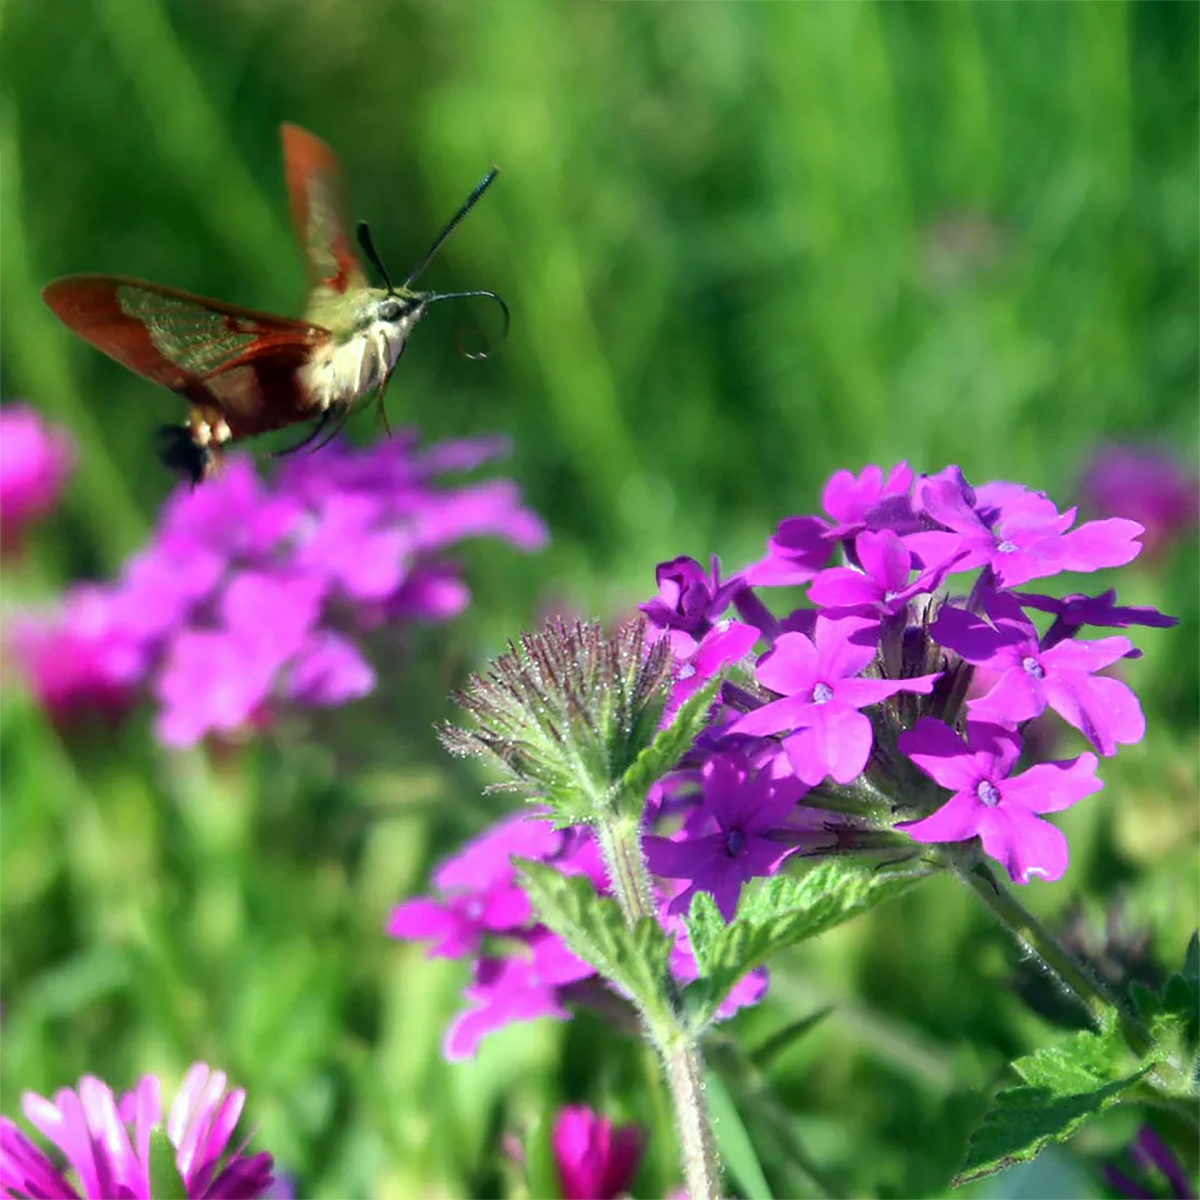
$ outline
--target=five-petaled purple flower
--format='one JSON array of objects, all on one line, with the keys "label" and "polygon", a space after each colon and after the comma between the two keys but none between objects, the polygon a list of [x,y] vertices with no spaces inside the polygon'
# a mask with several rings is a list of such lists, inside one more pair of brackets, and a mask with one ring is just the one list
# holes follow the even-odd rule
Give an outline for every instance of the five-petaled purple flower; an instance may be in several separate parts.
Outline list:
[{"label": "five-petaled purple flower", "polygon": [[1064,874],[1068,861],[1067,840],[1061,831],[1038,815],[1063,810],[1104,786],[1096,776],[1097,757],[1087,752],[1073,760],[1038,764],[1017,776],[1008,776],[1020,753],[1020,739],[1010,729],[987,723],[967,722],[967,742],[942,722],[923,716],[913,729],[900,735],[897,745],[923,772],[954,794],[937,811],[921,820],[896,825],[916,841],[926,844],[960,842],[979,836],[985,852],[1001,864],[1014,882],[1027,884],[1034,875],[1053,882]]},{"label": "five-petaled purple flower", "polygon": [[989,565],[998,583],[1006,588],[1065,571],[1088,572],[1129,563],[1142,549],[1136,539],[1143,531],[1137,522],[1116,518],[1085,523],[1072,531],[1075,509],[1061,514],[1045,494],[1032,492],[1016,484],[992,483],[973,490],[955,467],[921,480],[916,489],[921,513],[944,528],[908,534],[906,543],[928,569],[957,558],[952,568],[956,573]]},{"label": "five-petaled purple flower", "polygon": [[753,878],[773,874],[798,843],[785,837],[783,830],[806,789],[793,777],[773,778],[766,769],[753,771],[742,755],[732,752],[715,754],[703,765],[702,805],[691,813],[683,830],[675,837],[648,836],[643,841],[649,869],[653,875],[689,881],[688,886],[670,901],[668,912],[687,913],[692,896],[699,890],[710,891],[725,921],[732,921],[742,885]]},{"label": "five-petaled purple flower", "polygon": [[[11,1120],[0,1117],[0,1193],[9,1198],[81,1197],[85,1200],[151,1200],[150,1147],[152,1129],[164,1125],[158,1078],[148,1074],[118,1103],[111,1089],[96,1077],[84,1076],[76,1089],[61,1089],[51,1100],[27,1091],[21,1100],[25,1117],[58,1151],[66,1166],[52,1159]],[[271,1154],[262,1152],[247,1156],[242,1148],[231,1149],[231,1140],[245,1101],[244,1089],[226,1090],[226,1075],[198,1061],[188,1069],[165,1122],[165,1131],[175,1149],[176,1168],[187,1197],[199,1200],[252,1200],[267,1194],[273,1182]]]},{"label": "five-petaled purple flower", "polygon": [[1127,637],[1115,636],[1092,641],[1064,640],[1046,650],[1040,646],[1036,628],[1024,614],[1017,597],[985,589],[982,601],[990,623],[954,606],[943,606],[930,632],[934,639],[988,672],[989,687],[967,703],[972,719],[1013,726],[1040,715],[1048,706],[1085,735],[1100,755],[1113,756],[1118,744],[1138,743],[1145,733],[1145,720],[1135,695],[1122,681],[1093,674],[1132,652],[1133,646]]},{"label": "five-petaled purple flower", "polygon": [[868,678],[860,674],[876,656],[878,622],[850,616],[835,620],[819,615],[812,639],[800,633],[783,633],[754,669],[758,682],[782,696],[740,717],[730,728],[731,733],[766,735],[788,731],[782,743],[798,779],[813,786],[828,776],[843,784],[853,781],[865,768],[873,740],[871,721],[858,710],[902,691],[928,694],[939,675],[934,674],[902,679]]}]

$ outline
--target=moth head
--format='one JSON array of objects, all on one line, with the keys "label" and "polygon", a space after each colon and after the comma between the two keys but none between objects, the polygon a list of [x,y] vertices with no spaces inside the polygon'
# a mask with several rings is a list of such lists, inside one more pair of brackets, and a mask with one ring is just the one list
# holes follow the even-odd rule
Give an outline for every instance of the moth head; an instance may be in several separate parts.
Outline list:
[{"label": "moth head", "polygon": [[[450,293],[425,293],[412,291],[410,287],[422,273],[445,241],[495,179],[499,169],[493,168],[476,187],[458,211],[437,237],[427,252],[398,288],[394,285],[373,243],[368,222],[360,221],[357,226],[358,240],[364,254],[385,284],[385,290],[377,303],[374,314],[375,319],[391,323],[415,324],[430,304],[448,300],[481,297],[492,299],[500,306],[504,321],[502,337],[507,336],[510,318],[508,306],[501,296],[491,290],[474,290]],[[486,357],[485,352],[466,355],[473,358]]]}]

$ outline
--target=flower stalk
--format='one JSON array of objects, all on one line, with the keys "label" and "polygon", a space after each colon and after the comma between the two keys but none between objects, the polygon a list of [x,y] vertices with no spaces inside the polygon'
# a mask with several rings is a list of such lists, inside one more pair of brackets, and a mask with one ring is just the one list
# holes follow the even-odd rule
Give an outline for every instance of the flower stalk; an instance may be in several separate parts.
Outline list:
[{"label": "flower stalk", "polygon": [[980,864],[969,871],[959,873],[960,877],[1017,941],[1032,954],[1085,1009],[1091,1021],[1099,1028],[1105,1013],[1115,1011],[1130,1048],[1139,1055],[1145,1054],[1153,1045],[1153,1040],[1142,1024],[1097,977],[1083,967],[1063,948],[1053,934],[1000,883],[986,864]]},{"label": "flower stalk", "polygon": [[[669,1020],[653,1021],[647,1014],[647,1031],[661,1059],[670,1097],[679,1142],[688,1200],[716,1200],[720,1195],[720,1163],[704,1088],[705,1065],[696,1034],[691,1031],[681,1013],[677,991],[669,975],[662,976],[666,1002],[659,1010],[673,1014]],[[597,825],[598,840],[611,888],[630,927],[643,917],[655,915],[651,883],[640,841],[639,822],[629,817],[611,815]]]}]

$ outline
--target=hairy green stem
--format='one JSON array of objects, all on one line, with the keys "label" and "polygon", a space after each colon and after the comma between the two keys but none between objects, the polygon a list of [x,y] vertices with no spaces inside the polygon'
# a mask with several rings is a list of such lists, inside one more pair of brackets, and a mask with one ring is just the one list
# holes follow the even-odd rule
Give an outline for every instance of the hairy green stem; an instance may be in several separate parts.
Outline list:
[{"label": "hairy green stem", "polygon": [[[704,1087],[705,1067],[698,1040],[681,1015],[677,994],[668,975],[662,982],[664,993],[662,1011],[673,1015],[658,1021],[647,1018],[648,1032],[659,1054],[667,1082],[680,1144],[685,1185],[689,1200],[718,1200],[720,1193],[720,1164]],[[639,820],[634,816],[610,814],[595,828],[612,889],[629,925],[645,917],[656,917],[649,872],[641,849]]]},{"label": "hairy green stem", "polygon": [[1012,935],[1038,959],[1085,1009],[1093,1022],[1098,1025],[1109,1010],[1116,1013],[1130,1047],[1139,1055],[1146,1053],[1154,1043],[1151,1036],[1141,1023],[1102,982],[1077,962],[1039,921],[1002,886],[988,867],[981,864],[968,872],[960,872],[960,876]]}]

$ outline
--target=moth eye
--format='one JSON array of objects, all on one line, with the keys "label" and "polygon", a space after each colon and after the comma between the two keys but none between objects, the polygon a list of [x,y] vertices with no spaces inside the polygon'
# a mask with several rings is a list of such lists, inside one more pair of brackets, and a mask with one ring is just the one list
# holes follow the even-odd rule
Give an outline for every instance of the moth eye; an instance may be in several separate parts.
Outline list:
[{"label": "moth eye", "polygon": [[388,322],[393,322],[399,319],[403,311],[403,303],[392,296],[380,302],[377,311],[377,319]]}]

